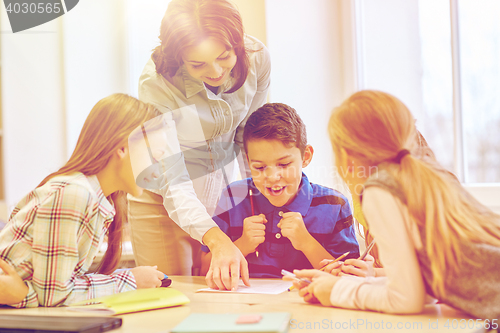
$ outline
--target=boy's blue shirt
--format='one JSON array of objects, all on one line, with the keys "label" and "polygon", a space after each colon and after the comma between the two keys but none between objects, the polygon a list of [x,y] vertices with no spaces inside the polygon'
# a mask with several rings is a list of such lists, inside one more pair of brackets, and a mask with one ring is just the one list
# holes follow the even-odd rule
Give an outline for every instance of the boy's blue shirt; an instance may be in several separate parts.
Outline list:
[{"label": "boy's blue shirt", "polygon": [[[350,253],[346,259],[359,257],[359,246],[355,236],[352,213],[347,199],[339,192],[329,188],[315,184],[311,184],[303,172],[297,196],[291,204],[280,207],[274,207],[267,198],[258,191],[251,178],[231,183],[222,194],[213,218],[220,228],[234,241],[242,236],[244,219],[252,215],[249,189],[253,190],[254,215],[265,214],[267,221],[265,242],[259,245],[259,258],[254,252],[246,256],[249,265],[250,277],[281,277],[281,269],[287,270],[312,268],[311,264],[302,252],[295,249],[288,238],[282,236],[280,230],[277,226],[281,218],[278,212],[299,212],[302,216],[306,227],[310,234],[335,258],[350,250]],[[202,246],[203,252],[209,252],[208,247]]]}]

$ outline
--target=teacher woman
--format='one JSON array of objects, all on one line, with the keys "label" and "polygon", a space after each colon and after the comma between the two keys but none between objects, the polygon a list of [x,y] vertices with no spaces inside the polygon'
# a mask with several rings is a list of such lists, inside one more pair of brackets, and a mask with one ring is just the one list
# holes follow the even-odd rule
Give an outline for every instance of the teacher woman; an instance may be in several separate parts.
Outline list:
[{"label": "teacher woman", "polygon": [[161,23],[160,36],[161,44],[154,50],[141,75],[139,85],[139,98],[143,101],[153,104],[166,115],[167,125],[175,135],[170,135],[168,150],[173,152],[165,180],[159,188],[146,191],[138,198],[130,197],[129,217],[134,255],[138,265],[158,264],[158,269],[168,274],[195,275],[200,264],[199,259],[200,242],[206,244],[213,254],[210,268],[205,280],[210,287],[222,289],[236,289],[241,272],[244,283],[248,284],[248,267],[244,257],[211,218],[223,189],[237,177],[239,167],[243,178],[250,176],[242,142],[243,128],[249,115],[266,102],[270,81],[270,58],[267,48],[257,39],[244,33],[241,16],[235,7],[226,0],[172,0]]}]

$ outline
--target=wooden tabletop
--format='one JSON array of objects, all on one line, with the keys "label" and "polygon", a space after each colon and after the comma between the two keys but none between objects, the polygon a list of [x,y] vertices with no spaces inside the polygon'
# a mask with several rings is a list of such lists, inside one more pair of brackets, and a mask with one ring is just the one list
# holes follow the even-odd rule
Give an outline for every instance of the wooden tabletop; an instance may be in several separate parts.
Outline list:
[{"label": "wooden tabletop", "polygon": [[[443,304],[431,305],[426,305],[423,313],[416,315],[392,315],[369,311],[348,310],[305,303],[298,295],[298,291],[285,292],[277,295],[223,293],[195,293],[198,289],[206,287],[204,277],[180,276],[172,276],[172,287],[181,291],[192,301],[188,304],[183,306],[122,315],[123,321],[123,327],[112,332],[168,332],[191,313],[199,312],[204,313],[243,313],[266,312],[281,312],[286,311],[292,313],[289,332],[381,332],[390,331],[399,332],[476,332],[480,326],[473,318]],[[54,315],[75,315],[74,311],[64,308],[6,309],[2,308],[0,314],[26,314],[50,316]],[[83,313],[76,313],[83,316],[88,315]]]}]

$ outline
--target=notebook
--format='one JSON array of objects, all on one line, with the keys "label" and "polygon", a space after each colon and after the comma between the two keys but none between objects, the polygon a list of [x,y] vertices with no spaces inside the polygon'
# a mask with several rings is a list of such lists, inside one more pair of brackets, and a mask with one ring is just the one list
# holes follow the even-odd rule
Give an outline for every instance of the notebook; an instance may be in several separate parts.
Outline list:
[{"label": "notebook", "polygon": [[[217,333],[236,332],[259,333],[280,333],[288,331],[291,313],[285,312],[268,312],[270,313],[221,314],[199,313],[192,313],[171,331],[173,333]],[[258,322],[241,320],[243,318],[256,315],[262,317]]]},{"label": "notebook", "polygon": [[120,327],[123,319],[114,317],[97,317],[57,316],[47,316],[25,315],[0,315],[0,332],[21,332],[25,333],[30,332],[34,333],[51,332],[83,333],[104,332]]},{"label": "notebook", "polygon": [[92,311],[108,313],[114,315],[129,313],[162,308],[177,306],[189,303],[190,301],[183,293],[173,288],[151,288],[149,289],[139,289],[127,292],[120,293],[98,298],[83,301],[71,304],[72,309],[76,311]]}]

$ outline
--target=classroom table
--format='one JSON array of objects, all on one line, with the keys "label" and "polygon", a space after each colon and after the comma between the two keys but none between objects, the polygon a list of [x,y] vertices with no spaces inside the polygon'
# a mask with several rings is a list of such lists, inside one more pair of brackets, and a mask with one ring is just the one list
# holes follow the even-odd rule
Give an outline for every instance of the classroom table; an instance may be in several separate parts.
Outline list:
[{"label": "classroom table", "polygon": [[[296,290],[275,295],[226,293],[196,293],[197,289],[206,288],[204,277],[194,276],[172,276],[172,287],[181,291],[192,301],[188,304],[176,307],[122,315],[123,321],[122,327],[111,332],[168,332],[191,313],[199,312],[206,313],[233,313],[288,312],[292,313],[289,332],[384,332],[388,331],[401,332],[478,332],[478,327],[474,318],[443,304],[426,305],[424,310],[421,314],[413,315],[392,315],[370,311],[348,310],[305,303]],[[90,315],[85,313],[76,313],[66,308],[51,308],[9,309],[1,308],[0,314],[9,314],[14,315],[21,314],[44,315]]]}]

